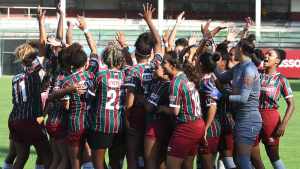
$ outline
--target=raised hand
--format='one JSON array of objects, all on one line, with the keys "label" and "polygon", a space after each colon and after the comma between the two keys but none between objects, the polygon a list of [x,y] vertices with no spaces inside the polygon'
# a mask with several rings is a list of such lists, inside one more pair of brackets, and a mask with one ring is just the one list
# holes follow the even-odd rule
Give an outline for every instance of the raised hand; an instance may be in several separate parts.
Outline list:
[{"label": "raised hand", "polygon": [[38,6],[37,11],[37,17],[39,21],[44,23],[45,19],[45,16],[46,12],[44,9],[44,12],[40,6]]},{"label": "raised hand", "polygon": [[210,18],[203,27],[203,25],[201,25],[201,30],[203,37],[205,37],[209,36],[209,28],[210,24],[212,21]]},{"label": "raised hand", "polygon": [[62,9],[61,6],[61,2],[59,1],[56,7],[56,11],[59,15],[63,15],[64,14]]},{"label": "raised hand", "polygon": [[80,30],[85,31],[83,30],[87,29],[87,25],[84,17],[82,16],[77,16],[78,25],[77,25]]},{"label": "raised hand", "polygon": [[166,30],[168,31],[164,31],[162,38],[164,43],[168,43],[170,34],[170,30]]},{"label": "raised hand", "polygon": [[155,10],[155,7],[154,9],[151,3],[150,5],[147,1],[146,6],[143,4],[143,13],[139,13],[139,16],[143,17],[145,20],[145,21],[149,21],[152,20],[152,15]]},{"label": "raised hand", "polygon": [[183,17],[185,13],[184,11],[180,13],[177,17],[176,23],[181,24],[183,20],[184,22],[185,18],[186,17]]},{"label": "raised hand", "polygon": [[188,41],[188,45],[191,46],[196,44],[197,43],[197,39],[196,34],[194,31],[190,37],[189,37]]},{"label": "raised hand", "polygon": [[118,43],[119,43],[122,48],[127,46],[127,43],[126,38],[124,32],[117,32],[115,38]]},{"label": "raised hand", "polygon": [[246,30],[250,29],[250,27],[255,25],[254,21],[250,18],[252,17],[246,17],[245,20],[245,24],[244,29],[248,29]]},{"label": "raised hand", "polygon": [[74,28],[74,23],[71,21],[67,21],[67,27],[70,29]]},{"label": "raised hand", "polygon": [[237,36],[238,36],[239,32],[239,30],[238,30],[234,27],[232,27],[228,29],[228,32],[226,40],[230,42],[234,42],[235,41]]}]

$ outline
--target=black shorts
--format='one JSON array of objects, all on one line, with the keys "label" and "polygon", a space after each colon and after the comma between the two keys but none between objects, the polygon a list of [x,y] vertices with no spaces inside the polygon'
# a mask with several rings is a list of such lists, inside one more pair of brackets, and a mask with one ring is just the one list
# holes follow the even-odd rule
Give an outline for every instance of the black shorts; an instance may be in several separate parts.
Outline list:
[{"label": "black shorts", "polygon": [[116,135],[116,134],[113,133],[107,134],[99,132],[97,132],[89,130],[87,133],[87,141],[89,145],[92,150],[103,149],[110,148],[112,146],[114,139]]}]

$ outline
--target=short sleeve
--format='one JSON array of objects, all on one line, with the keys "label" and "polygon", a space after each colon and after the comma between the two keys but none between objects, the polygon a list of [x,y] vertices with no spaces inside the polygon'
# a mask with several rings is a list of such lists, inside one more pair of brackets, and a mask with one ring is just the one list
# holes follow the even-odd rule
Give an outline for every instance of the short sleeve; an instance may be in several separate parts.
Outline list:
[{"label": "short sleeve", "polygon": [[139,85],[137,83],[138,81],[137,77],[136,77],[134,72],[132,70],[127,76],[125,80],[125,87],[133,90]]},{"label": "short sleeve", "polygon": [[172,81],[170,87],[169,105],[169,107],[177,108],[180,107],[180,98],[181,86],[182,88],[181,84],[182,82],[180,80],[176,79]]},{"label": "short sleeve", "polygon": [[293,93],[289,83],[287,79],[288,78],[282,77],[280,77],[281,86],[280,87],[280,91],[282,96],[286,99],[292,97],[293,97]]}]

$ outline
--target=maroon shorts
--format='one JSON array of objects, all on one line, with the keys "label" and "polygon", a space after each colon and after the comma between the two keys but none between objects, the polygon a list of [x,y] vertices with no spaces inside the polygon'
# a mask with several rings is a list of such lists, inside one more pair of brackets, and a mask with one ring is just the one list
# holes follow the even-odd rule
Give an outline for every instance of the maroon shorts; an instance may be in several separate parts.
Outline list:
[{"label": "maroon shorts", "polygon": [[152,139],[156,139],[160,142],[164,144],[168,144],[168,142],[172,134],[172,126],[170,122],[165,120],[155,120],[149,123],[148,123],[145,134],[145,137]]},{"label": "maroon shorts", "polygon": [[63,139],[65,138],[67,134],[66,129],[61,123],[50,123],[50,122],[46,124],[46,127],[47,131],[51,138],[55,139],[56,140]]},{"label": "maroon shorts", "polygon": [[129,120],[128,118],[130,125],[130,127],[143,132],[145,131],[145,114],[146,110],[142,107],[134,107],[134,108],[130,110],[130,111]]},{"label": "maroon shorts", "polygon": [[85,130],[81,131],[73,132],[69,131],[67,134],[66,141],[68,145],[76,147],[82,145],[86,140],[86,134]]},{"label": "maroon shorts", "polygon": [[199,146],[198,153],[201,154],[213,154],[218,152],[219,145],[220,141],[220,137],[209,137],[209,139],[208,137],[206,141],[203,137],[202,139]]},{"label": "maroon shorts", "polygon": [[39,124],[35,121],[23,120],[15,120],[17,121],[13,121],[9,122],[9,127],[10,133],[12,140],[17,142],[34,145],[47,142],[48,140],[46,132],[44,125]]},{"label": "maroon shorts", "polygon": [[233,127],[231,126],[226,118],[227,117],[223,117],[221,120],[221,129],[220,144],[219,149],[222,150],[228,150],[232,151],[234,150],[234,146],[233,131]]},{"label": "maroon shorts", "polygon": [[204,133],[204,127],[205,125],[203,119],[197,119],[199,120],[192,121],[185,123],[178,124],[172,134],[168,147],[168,155],[171,156],[184,159],[189,156],[194,156],[197,154],[197,150],[202,137],[203,137]]},{"label": "maroon shorts", "polygon": [[277,128],[281,121],[279,112],[275,109],[262,109],[264,110],[260,110],[261,116],[263,121],[262,126],[262,130],[260,136],[260,138],[264,144],[269,145],[278,145],[279,143],[279,137],[274,137],[274,133],[275,133]]}]

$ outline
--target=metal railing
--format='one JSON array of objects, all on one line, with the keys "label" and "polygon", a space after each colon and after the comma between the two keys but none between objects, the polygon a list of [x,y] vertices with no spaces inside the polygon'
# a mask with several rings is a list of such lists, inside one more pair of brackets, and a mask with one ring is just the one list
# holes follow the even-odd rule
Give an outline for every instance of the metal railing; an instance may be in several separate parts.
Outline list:
[{"label": "metal railing", "polygon": [[[11,14],[11,9],[24,9],[26,11],[28,12],[24,12],[24,16],[26,16],[31,17],[36,15],[36,13],[31,13],[31,10],[35,10],[39,7],[35,7],[19,6],[0,6],[0,10],[2,9],[6,9],[6,14],[7,18],[11,18],[10,17],[12,13]],[[41,7],[41,9],[48,10],[56,10],[56,8],[54,7]]]}]

